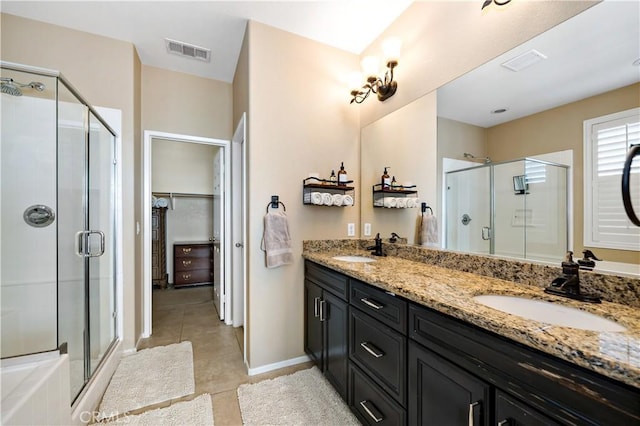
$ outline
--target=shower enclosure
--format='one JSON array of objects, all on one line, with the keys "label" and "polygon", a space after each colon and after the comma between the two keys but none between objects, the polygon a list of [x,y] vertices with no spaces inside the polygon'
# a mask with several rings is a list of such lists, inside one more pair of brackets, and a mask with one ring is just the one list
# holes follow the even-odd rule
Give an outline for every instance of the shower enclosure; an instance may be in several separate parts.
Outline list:
[{"label": "shower enclosure", "polygon": [[117,339],[115,277],[115,133],[59,72],[1,62],[1,76],[0,227],[1,357],[6,358],[56,350],[69,353],[70,367],[71,401],[75,399]]},{"label": "shower enclosure", "polygon": [[446,249],[482,254],[493,254],[506,257],[540,260],[558,262],[568,249],[568,193],[567,189],[568,167],[561,165],[528,158],[501,163],[492,163],[445,173],[445,208],[446,212],[445,237]]}]

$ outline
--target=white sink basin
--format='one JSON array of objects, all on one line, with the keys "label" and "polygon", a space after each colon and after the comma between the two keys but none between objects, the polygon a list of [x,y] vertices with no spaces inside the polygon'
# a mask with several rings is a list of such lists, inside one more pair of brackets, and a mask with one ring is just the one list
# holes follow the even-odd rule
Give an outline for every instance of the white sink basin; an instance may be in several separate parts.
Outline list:
[{"label": "white sink basin", "polygon": [[613,321],[604,318],[578,309],[554,303],[549,302],[518,297],[498,295],[481,295],[472,298],[477,302],[497,310],[540,322],[560,326],[586,330],[608,332],[621,332],[626,331],[626,328]]},{"label": "white sink basin", "polygon": [[365,263],[374,262],[377,260],[368,257],[360,256],[334,256],[333,259],[341,261],[350,262],[354,262]]}]

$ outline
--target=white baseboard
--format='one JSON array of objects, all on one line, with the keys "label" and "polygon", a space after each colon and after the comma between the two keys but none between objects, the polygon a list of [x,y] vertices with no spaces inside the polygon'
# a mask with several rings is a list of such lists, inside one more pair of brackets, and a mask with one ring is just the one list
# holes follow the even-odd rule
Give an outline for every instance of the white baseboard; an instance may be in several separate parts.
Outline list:
[{"label": "white baseboard", "polygon": [[252,368],[247,367],[248,369],[248,375],[251,376],[264,373],[283,368],[307,362],[311,360],[307,355],[303,355],[303,356],[266,365],[260,367]]}]

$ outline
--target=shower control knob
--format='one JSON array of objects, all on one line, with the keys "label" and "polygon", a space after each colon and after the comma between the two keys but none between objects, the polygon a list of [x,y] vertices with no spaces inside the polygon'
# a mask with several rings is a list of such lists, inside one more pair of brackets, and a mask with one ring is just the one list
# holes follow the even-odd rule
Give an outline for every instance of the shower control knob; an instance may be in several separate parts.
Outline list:
[{"label": "shower control knob", "polygon": [[243,247],[243,244],[238,242],[239,243],[235,243],[235,247],[239,248]]}]

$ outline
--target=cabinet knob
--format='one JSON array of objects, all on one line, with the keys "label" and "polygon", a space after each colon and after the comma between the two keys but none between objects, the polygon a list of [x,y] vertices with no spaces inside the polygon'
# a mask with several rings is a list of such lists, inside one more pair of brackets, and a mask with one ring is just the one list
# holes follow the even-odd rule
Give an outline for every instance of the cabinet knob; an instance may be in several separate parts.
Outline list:
[{"label": "cabinet knob", "polygon": [[187,266],[191,265],[192,262],[189,260],[183,260],[182,262],[183,266]]},{"label": "cabinet knob", "polygon": [[191,278],[191,274],[182,274],[183,279],[186,280],[190,279]]},{"label": "cabinet knob", "polygon": [[186,254],[190,253],[192,249],[193,248],[182,248],[183,253]]}]

